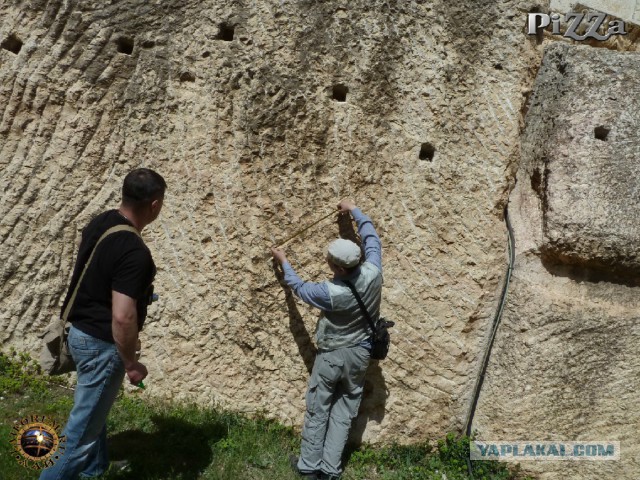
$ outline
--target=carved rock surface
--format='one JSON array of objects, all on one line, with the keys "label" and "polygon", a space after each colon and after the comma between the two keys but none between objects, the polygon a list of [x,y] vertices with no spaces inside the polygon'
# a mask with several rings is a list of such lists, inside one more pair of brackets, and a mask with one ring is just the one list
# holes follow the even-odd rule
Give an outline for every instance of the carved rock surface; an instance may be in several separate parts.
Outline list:
[{"label": "carved rock surface", "polygon": [[528,113],[530,120],[523,136],[523,162],[529,170],[531,186],[539,195],[542,211],[543,241],[542,250],[549,260],[586,265],[610,270],[640,273],[640,215],[636,206],[640,200],[639,182],[636,175],[638,154],[637,132],[640,118],[636,103],[640,97],[640,82],[637,74],[639,62],[637,54],[625,53],[613,55],[607,49],[575,48],[556,43],[546,53],[536,85],[536,93]]},{"label": "carved rock surface", "polygon": [[[556,44],[548,46],[537,78],[522,140],[522,162],[509,206],[515,233],[516,263],[504,313],[487,372],[474,425],[484,440],[621,442],[621,461],[551,462],[527,462],[526,469],[540,473],[543,479],[588,478],[637,478],[640,471],[637,427],[639,394],[636,385],[640,369],[640,305],[637,256],[639,225],[636,209],[640,179],[633,173],[637,167],[640,143],[635,126],[640,125],[640,55],[579,46]],[[598,126],[606,126],[609,132],[605,139],[595,137]]]},{"label": "carved rock surface", "polygon": [[[379,228],[384,248],[384,311],[397,322],[389,359],[370,368],[356,433],[368,440],[419,440],[459,428],[464,420],[505,267],[506,235],[501,213],[518,159],[520,111],[540,58],[539,46],[523,32],[524,14],[535,5],[527,1],[465,2],[298,1],[294,2],[35,0],[0,4],[0,343],[38,353],[40,332],[57,313],[68,282],[81,229],[93,215],[118,205],[122,177],[132,168],[143,165],[159,170],[170,184],[162,216],[143,233],[158,265],[156,288],[161,300],[152,307],[142,336],[145,360],[150,372],[146,394],[266,414],[297,426],[301,423],[317,312],[286,296],[268,260],[268,247],[329,212],[341,197],[354,197]],[[286,245],[291,261],[305,279],[322,280],[330,274],[324,263],[324,246],[348,227],[328,219]]]}]

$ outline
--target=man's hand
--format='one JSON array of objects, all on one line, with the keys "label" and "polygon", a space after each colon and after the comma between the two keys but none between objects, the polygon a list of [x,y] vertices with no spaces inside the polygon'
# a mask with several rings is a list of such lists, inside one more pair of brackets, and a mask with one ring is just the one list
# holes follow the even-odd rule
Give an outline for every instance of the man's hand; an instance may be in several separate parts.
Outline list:
[{"label": "man's hand", "polygon": [[286,262],[287,262],[287,258],[285,253],[283,249],[274,247],[271,247],[271,251],[273,258],[277,260],[281,265]]},{"label": "man's hand", "polygon": [[356,208],[357,208],[355,203],[352,200],[348,199],[343,199],[338,205],[338,210],[342,213],[347,213]]},{"label": "man's hand", "polygon": [[138,385],[143,379],[147,377],[148,373],[146,366],[138,361],[135,361],[130,367],[125,370],[129,379],[130,383],[134,385]]}]

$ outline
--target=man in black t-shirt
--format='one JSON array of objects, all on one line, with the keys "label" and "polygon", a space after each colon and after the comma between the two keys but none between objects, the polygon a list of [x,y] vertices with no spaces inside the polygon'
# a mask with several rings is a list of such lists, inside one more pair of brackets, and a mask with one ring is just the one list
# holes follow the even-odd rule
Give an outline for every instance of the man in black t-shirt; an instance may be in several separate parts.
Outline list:
[{"label": "man in black t-shirt", "polygon": [[[155,268],[151,254],[140,236],[141,230],[157,218],[162,208],[166,184],[159,174],[149,169],[141,168],[132,171],[125,177],[122,190],[122,202],[119,209],[105,212],[94,218],[83,231],[77,259],[68,293],[63,304],[62,312],[72,303],[68,319],[72,324],[68,339],[70,351],[76,364],[78,375],[73,407],[63,433],[66,437],[65,452],[55,464],[41,473],[40,480],[72,480],[80,477],[95,477],[104,473],[109,465],[106,447],[106,418],[114,402],[125,374],[133,385],[137,385],[147,376],[147,369],[136,357],[136,350],[139,343],[138,334],[143,325],[152,290]],[[129,227],[102,237],[110,228],[123,225]],[[74,299],[72,293],[77,287],[77,292]]]},{"label": "man in black t-shirt", "polygon": [[[101,242],[99,249],[86,272],[77,293],[73,308],[68,318],[76,328],[94,337],[113,343],[112,324],[112,290],[137,300],[136,309],[139,331],[142,327],[146,311],[148,290],[155,274],[155,267],[149,250],[140,237],[133,232],[125,231],[109,235]],[[94,218],[83,231],[79,254],[71,284],[76,285],[77,279],[86,261],[80,260],[89,257],[96,242],[103,233],[112,227],[123,225],[135,226],[118,210],[110,210]],[[63,305],[63,312],[67,305],[71,292],[70,290]]]}]

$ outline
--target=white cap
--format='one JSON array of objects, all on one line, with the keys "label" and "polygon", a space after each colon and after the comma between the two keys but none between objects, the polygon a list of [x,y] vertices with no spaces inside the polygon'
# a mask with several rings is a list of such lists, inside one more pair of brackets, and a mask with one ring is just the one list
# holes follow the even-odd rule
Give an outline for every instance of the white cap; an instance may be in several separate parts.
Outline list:
[{"label": "white cap", "polygon": [[350,240],[344,239],[337,239],[328,246],[328,257],[335,264],[344,268],[351,268],[357,266],[359,263],[361,255],[360,247]]}]

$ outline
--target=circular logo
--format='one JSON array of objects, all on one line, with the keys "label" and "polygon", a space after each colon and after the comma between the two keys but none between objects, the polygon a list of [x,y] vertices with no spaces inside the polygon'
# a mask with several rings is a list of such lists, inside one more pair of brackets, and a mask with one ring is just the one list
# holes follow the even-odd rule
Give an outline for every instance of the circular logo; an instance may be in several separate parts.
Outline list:
[{"label": "circular logo", "polygon": [[24,466],[36,469],[46,468],[54,464],[64,452],[64,443],[66,440],[64,436],[60,436],[60,425],[44,416],[31,416],[21,420],[13,427],[12,434],[12,443],[17,454],[16,459]]}]

